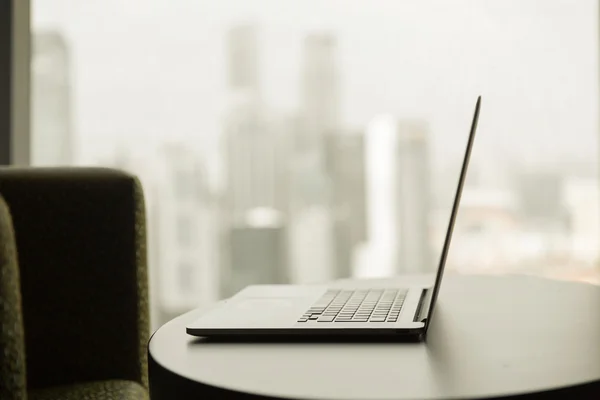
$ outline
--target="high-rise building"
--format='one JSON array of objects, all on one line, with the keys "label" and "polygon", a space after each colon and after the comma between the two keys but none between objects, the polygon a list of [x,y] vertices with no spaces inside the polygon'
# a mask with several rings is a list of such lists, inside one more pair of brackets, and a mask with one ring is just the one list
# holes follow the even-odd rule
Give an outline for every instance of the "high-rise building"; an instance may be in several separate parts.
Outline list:
[{"label": "high-rise building", "polygon": [[335,242],[336,267],[334,275],[341,278],[351,276],[352,270],[355,246],[367,240],[366,217],[365,157],[364,135],[360,132],[335,132],[326,136],[326,156],[328,173],[331,178],[332,192],[332,212],[335,226],[334,230]]},{"label": "high-rise building", "polygon": [[[430,179],[426,124],[417,120],[400,120],[390,115],[382,115],[375,118],[369,125],[366,135],[366,160],[368,219],[368,237],[369,241],[365,258],[369,263],[373,274],[420,273],[434,271],[435,266],[431,256],[432,250],[432,237],[430,223]],[[370,273],[363,264],[363,274]]]},{"label": "high-rise building", "polygon": [[156,189],[153,193],[154,199],[154,209],[149,222],[149,236],[158,243],[159,252],[151,254],[156,258],[153,262],[157,268],[157,291],[156,295],[162,314],[171,317],[203,304],[212,302],[219,298],[219,253],[218,216],[216,204],[208,187],[205,168],[201,154],[193,151],[184,143],[162,144],[152,159],[154,177]]},{"label": "high-rise building", "polygon": [[285,229],[280,215],[272,210],[268,209],[261,210],[257,209],[248,214],[248,221],[244,224],[235,225],[230,228],[226,239],[229,249],[229,260],[230,268],[223,272],[221,282],[221,297],[227,298],[250,284],[270,284],[289,283],[289,276],[287,268],[287,255]]},{"label": "high-rise building", "polygon": [[369,277],[390,275],[396,273],[396,256],[398,244],[398,229],[397,222],[399,195],[397,188],[398,179],[397,156],[396,152],[397,142],[397,121],[392,115],[379,115],[374,118],[367,127],[365,139],[366,160],[365,165],[366,175],[368,243],[363,254],[360,276]]},{"label": "high-rise building", "polygon": [[402,273],[425,272],[434,272],[436,267],[432,258],[430,215],[432,195],[430,183],[431,179],[428,143],[428,129],[427,124],[419,120],[399,120],[397,126],[397,177],[398,203],[397,222],[399,239],[397,267],[397,271]]},{"label": "high-rise building", "polygon": [[68,165],[73,162],[72,97],[72,74],[70,49],[66,40],[60,32],[49,31],[34,34],[32,46],[31,107],[31,160],[33,164],[39,166]]},{"label": "high-rise building", "polygon": [[299,116],[288,121],[285,131],[289,134],[290,140],[287,165],[290,174],[289,181],[289,202],[292,213],[314,205],[328,206],[331,199],[330,177],[328,175],[324,161],[325,147],[325,141],[321,140],[309,147],[310,138],[306,130],[305,119]]},{"label": "high-rise building", "polygon": [[258,77],[258,60],[257,29],[253,26],[244,25],[232,29],[227,37],[230,91],[231,100],[224,123],[223,144],[227,182],[226,206],[234,224],[238,224],[245,219],[248,212],[257,208],[271,208],[280,212],[286,208],[285,183],[286,160],[284,134],[268,115],[261,103],[259,96]]},{"label": "high-rise building", "polygon": [[332,34],[324,33],[314,33],[306,36],[303,47],[303,60],[301,80],[301,112],[303,123],[301,148],[305,151],[311,151],[324,152],[324,135],[338,130],[340,123],[340,105],[339,72],[337,66],[337,40]]},{"label": "high-rise building", "polygon": [[360,131],[351,131],[347,132],[337,132],[326,137],[327,163],[329,173],[332,177],[333,195],[337,218],[351,220],[351,235],[353,243],[363,242],[367,240],[366,213],[366,200],[365,141],[364,134]]},{"label": "high-rise building", "polygon": [[329,208],[322,205],[313,205],[296,211],[289,222],[288,242],[289,254],[290,275],[295,283],[319,283],[328,282],[337,277],[334,268],[336,264],[336,245],[334,233],[336,227]]},{"label": "high-rise building", "polygon": [[283,137],[261,114],[256,108],[247,108],[239,108],[233,113],[229,115],[225,125],[224,140],[227,182],[227,206],[233,223],[244,220],[248,211],[257,208],[270,208],[283,212],[287,204],[285,175],[286,171]]},{"label": "high-rise building", "polygon": [[284,133],[265,110],[260,100],[258,77],[258,50],[257,29],[252,26],[240,26],[231,30],[227,37],[227,49],[229,69],[229,96],[231,100],[224,123],[223,144],[226,178],[225,192],[223,197],[221,225],[222,245],[222,267],[221,296],[227,296],[247,285],[255,283],[285,283],[287,274],[286,235],[285,227],[287,206],[286,181],[287,162],[285,148]]},{"label": "high-rise building", "polygon": [[333,178],[327,168],[327,149],[326,136],[339,130],[340,123],[339,78],[336,59],[337,45],[335,37],[328,33],[313,33],[306,36],[303,43],[300,88],[301,94],[299,116],[292,123],[292,153],[289,160],[290,170],[290,218],[289,233],[291,271],[299,282],[314,282],[331,279],[341,274],[346,276],[349,262],[346,242],[339,239],[349,232],[346,228],[340,228],[341,224],[335,222],[332,194],[332,182]]},{"label": "high-rise building", "polygon": [[228,87],[229,91],[236,92],[243,91],[258,95],[259,87],[259,61],[258,38],[258,30],[256,26],[252,25],[241,25],[230,29],[227,35],[228,69]]},{"label": "high-rise building", "polygon": [[[336,258],[335,224],[331,204],[332,193],[331,178],[325,169],[325,165],[319,160],[320,155],[316,151],[308,152],[306,148],[298,148],[298,140],[294,140],[291,146],[291,155],[287,161],[290,173],[289,178],[288,194],[289,214],[287,228],[290,274],[294,282],[301,283],[313,283],[330,281],[336,276],[335,271],[337,263]],[[302,139],[303,126],[298,119],[290,121],[289,129],[296,139]]]}]

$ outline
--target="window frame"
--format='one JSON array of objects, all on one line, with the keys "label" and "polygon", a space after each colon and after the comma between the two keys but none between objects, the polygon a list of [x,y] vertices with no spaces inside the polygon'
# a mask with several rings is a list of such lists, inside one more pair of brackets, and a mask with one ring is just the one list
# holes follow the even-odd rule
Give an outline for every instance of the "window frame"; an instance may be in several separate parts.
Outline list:
[{"label": "window frame", "polygon": [[0,2],[0,165],[14,165],[25,166],[30,164],[30,49],[31,25],[30,0],[11,0],[4,2]]}]

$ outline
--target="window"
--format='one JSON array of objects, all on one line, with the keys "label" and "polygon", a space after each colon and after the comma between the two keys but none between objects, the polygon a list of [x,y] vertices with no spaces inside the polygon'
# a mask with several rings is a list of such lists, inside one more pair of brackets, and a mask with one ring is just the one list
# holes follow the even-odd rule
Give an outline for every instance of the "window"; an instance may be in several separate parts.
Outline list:
[{"label": "window", "polygon": [[[479,128],[447,269],[475,273],[517,271],[567,279],[599,281],[598,248],[600,232],[598,169],[598,10],[597,1],[517,0],[404,2],[381,0],[352,3],[340,0],[314,1],[120,1],[32,0],[32,84],[34,164],[94,163],[135,152],[140,162],[132,171],[153,167],[142,175],[161,214],[175,217],[161,222],[161,229],[176,233],[179,244],[189,243],[192,218],[200,236],[219,261],[185,267],[215,269],[197,276],[223,276],[222,288],[241,287],[260,277],[261,283],[321,281],[352,276],[378,276],[433,270],[445,233],[453,194],[477,94],[484,96]],[[267,208],[282,216],[269,230],[247,223],[250,210]],[[176,218],[182,203],[198,215]],[[177,260],[179,248],[160,249]],[[191,246],[190,257],[202,258],[202,250]],[[174,143],[179,150],[160,157]],[[156,268],[168,269],[174,266],[155,262]],[[186,272],[181,274],[181,285],[188,281]],[[231,291],[222,289],[215,299]]]},{"label": "window", "polygon": [[0,80],[2,80],[0,95],[0,165],[14,164],[19,165],[28,165],[30,161],[29,137],[30,113],[29,72],[27,68],[30,64],[30,6],[29,1],[12,1],[4,3],[0,13],[0,24],[2,32],[0,36]]}]

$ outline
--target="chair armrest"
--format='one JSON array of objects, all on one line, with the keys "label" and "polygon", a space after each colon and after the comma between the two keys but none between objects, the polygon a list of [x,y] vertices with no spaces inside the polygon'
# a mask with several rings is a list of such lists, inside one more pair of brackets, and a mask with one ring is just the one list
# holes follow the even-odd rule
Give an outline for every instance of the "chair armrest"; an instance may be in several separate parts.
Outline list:
[{"label": "chair armrest", "polygon": [[0,195],[0,399],[9,400],[26,399],[26,371],[24,346],[25,340],[23,326],[19,274],[12,222],[8,207]]},{"label": "chair armrest", "polygon": [[137,178],[124,172],[103,168],[0,168],[0,192],[10,207],[13,220],[20,267],[27,359],[27,380],[30,389],[95,380],[117,379],[137,381],[147,388],[147,359],[146,348],[149,336],[145,214],[142,188]]}]

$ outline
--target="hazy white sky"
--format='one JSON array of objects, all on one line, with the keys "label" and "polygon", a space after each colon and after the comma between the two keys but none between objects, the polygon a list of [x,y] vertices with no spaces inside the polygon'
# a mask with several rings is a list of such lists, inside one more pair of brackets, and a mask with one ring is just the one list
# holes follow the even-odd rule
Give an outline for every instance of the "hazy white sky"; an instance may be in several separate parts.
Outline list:
[{"label": "hazy white sky", "polygon": [[487,158],[506,152],[534,162],[566,157],[595,160],[598,146],[598,2],[591,0],[495,0],[491,1],[303,0],[126,0],[80,1],[74,0],[32,0],[34,28],[60,28],[67,36],[73,51],[76,128],[84,156],[111,145],[120,137],[154,139],[168,136],[196,138],[199,147],[217,137],[220,119],[226,102],[224,32],[238,22],[255,21],[261,26],[262,83],[268,105],[275,110],[292,113],[297,106],[301,37],[311,30],[330,30],[338,35],[344,122],[350,126],[364,126],[376,115],[385,111],[400,117],[421,116],[431,122],[433,149],[438,161],[461,155],[476,96],[484,95],[476,158]]}]

